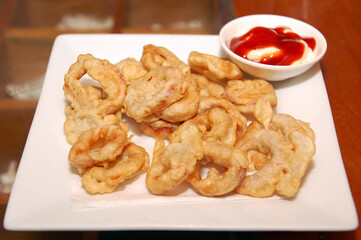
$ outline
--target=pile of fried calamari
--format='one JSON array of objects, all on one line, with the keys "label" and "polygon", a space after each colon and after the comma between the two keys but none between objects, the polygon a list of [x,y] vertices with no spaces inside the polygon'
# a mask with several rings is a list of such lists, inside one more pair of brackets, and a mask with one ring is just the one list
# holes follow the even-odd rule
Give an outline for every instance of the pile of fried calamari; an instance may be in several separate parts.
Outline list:
[{"label": "pile of fried calamari", "polygon": [[[205,196],[220,196],[231,192],[258,197],[267,197],[276,194],[289,197],[296,194],[300,186],[300,182],[315,151],[315,134],[308,124],[287,114],[276,113],[277,98],[273,86],[266,81],[258,79],[243,79],[243,72],[233,63],[223,58],[193,51],[189,55],[187,64],[181,61],[168,49],[149,44],[143,47],[142,59],[127,58],[113,65],[106,60],[97,59],[90,54],[79,55],[77,60],[70,68],[64,79],[64,92],[69,104],[65,109],[66,119],[64,129],[67,140],[72,146],[69,155],[69,162],[82,176],[81,182],[86,190],[92,194],[113,192],[120,183],[141,173],[146,173],[146,186],[152,194],[165,194],[177,188],[181,183],[186,182],[198,193]],[[136,121],[142,133],[156,139],[151,163],[146,149],[131,142],[132,137],[129,133],[129,128],[122,120],[122,113]],[[86,73],[98,84],[86,84],[79,81]]]}]

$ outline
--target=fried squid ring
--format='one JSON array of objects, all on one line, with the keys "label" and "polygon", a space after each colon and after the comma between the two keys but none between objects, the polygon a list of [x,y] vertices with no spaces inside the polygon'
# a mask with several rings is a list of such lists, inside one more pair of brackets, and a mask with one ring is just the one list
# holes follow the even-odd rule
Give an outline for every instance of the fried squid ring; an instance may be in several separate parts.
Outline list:
[{"label": "fried squid ring", "polygon": [[[66,99],[70,101],[72,107],[81,114],[85,114],[89,112],[103,116],[117,112],[123,105],[126,90],[126,86],[122,77],[117,68],[106,60],[101,60],[94,57],[90,54],[86,54],[84,55],[79,55],[76,62],[70,66],[68,73],[64,76],[64,84],[63,88]],[[81,77],[85,75],[86,73],[103,87],[106,97],[104,98],[98,94],[94,94],[94,89],[92,87],[85,89],[80,81]]]},{"label": "fried squid ring", "polygon": [[63,127],[66,136],[66,140],[72,145],[76,142],[82,132],[88,130],[92,128],[108,125],[121,125],[121,114],[122,113],[118,112],[114,114],[107,115],[103,117],[99,115],[93,113],[89,113],[83,116],[79,116],[79,114],[70,106],[65,107],[66,120]]},{"label": "fried squid ring", "polygon": [[288,196],[292,196],[297,193],[300,183],[301,179],[304,175],[310,162],[316,151],[315,140],[315,135],[312,129],[309,124],[295,118],[287,114],[274,114],[270,126],[270,128],[281,131],[284,136],[290,141],[293,146],[293,155],[291,159],[289,172],[281,180],[278,185],[277,191],[282,194]]},{"label": "fried squid ring", "polygon": [[289,170],[285,173],[284,177],[280,180],[277,186],[277,191],[281,194],[287,196],[294,196],[297,192],[299,188],[301,180],[304,175],[306,171],[310,161],[315,154],[316,148],[313,140],[308,136],[298,131],[294,131],[289,134],[289,140],[294,147],[293,155],[290,162],[289,166]]},{"label": "fried squid ring", "polygon": [[209,79],[215,81],[239,79],[243,77],[243,73],[238,66],[230,61],[223,59],[219,57],[207,54],[200,53],[193,50],[189,55],[188,59],[188,63],[191,68],[192,72],[195,72],[205,76]]},{"label": "fried squid ring", "polygon": [[127,179],[132,178],[141,173],[145,173],[149,166],[149,156],[145,149],[133,143],[128,143],[123,149],[122,153],[113,161],[109,164],[108,168],[100,167],[93,167],[86,172],[83,176],[81,181],[87,191],[93,194],[100,193],[108,193],[112,192],[117,188],[119,184]]},{"label": "fried squid ring", "polygon": [[198,110],[198,114],[204,113],[205,112],[213,108],[221,108],[223,109],[237,120],[237,138],[239,138],[244,135],[247,129],[247,120],[233,104],[227,100],[223,98],[211,97],[202,97],[201,96]]},{"label": "fried squid ring", "polygon": [[155,46],[151,44],[150,44],[143,46],[143,51],[141,59],[141,61],[145,69],[149,71],[150,70],[160,67],[165,66],[172,66],[176,67],[180,70],[183,75],[188,75],[190,72],[190,67],[180,60],[176,55],[166,48],[158,46]]},{"label": "fried squid ring", "polygon": [[127,58],[123,60],[122,60],[115,64],[115,67],[119,70],[122,75],[126,85],[130,85],[130,82],[134,79],[136,79],[146,74],[147,72],[147,70],[143,67],[142,63],[133,58]]},{"label": "fried squid ring", "polygon": [[248,163],[246,156],[244,152],[227,144],[225,144],[219,141],[211,140],[203,141],[204,158],[213,162],[225,168],[225,171],[221,175],[216,168],[212,167],[208,172],[206,178],[202,179],[200,168],[201,161],[198,162],[196,170],[187,178],[187,181],[200,193],[205,196],[219,196],[233,191],[240,183],[245,176]]},{"label": "fried squid ring", "polygon": [[185,93],[183,98],[182,98],[178,101],[174,103],[157,114],[160,118],[169,122],[173,122],[173,123],[186,121],[196,115],[198,109],[200,98],[199,94],[199,90],[194,84],[187,82],[184,83]]},{"label": "fried squid ring", "polygon": [[[247,151],[251,149],[255,150],[256,146],[260,152],[264,153],[267,148],[273,157],[267,163],[253,175],[247,176],[237,190],[240,194],[249,194],[256,197],[266,197],[272,195],[274,190],[285,196],[291,197],[295,195],[299,188],[301,180],[306,171],[310,161],[314,155],[316,150],[314,140],[314,133],[304,122],[295,119],[291,116],[286,114],[274,114],[269,130],[259,129],[257,126],[252,128],[243,138],[248,138],[236,143],[242,150]],[[287,146],[288,150],[281,146]],[[282,141],[284,144],[277,144]],[[282,158],[276,157],[282,155]]]},{"label": "fried squid ring", "polygon": [[130,117],[134,119],[138,122],[140,122],[151,115],[159,112],[163,110],[179,100],[184,96],[184,79],[180,71],[174,67],[159,67],[150,71],[142,77],[132,82],[128,87],[124,103],[125,112]]},{"label": "fried squid ring", "polygon": [[[294,132],[300,132],[304,137],[304,142],[308,144],[308,147],[304,147],[305,151],[304,156],[308,156],[308,160],[302,161],[304,164],[303,170],[299,170],[302,176],[307,167],[309,162],[313,155],[308,153],[315,152],[315,144],[314,146],[315,135],[312,129],[309,124],[295,118],[290,115],[286,114],[273,114],[272,120],[269,125],[269,129],[271,129],[280,132],[287,139],[293,144],[291,140],[290,134]],[[268,162],[270,158],[269,154],[263,154],[259,152],[255,151],[248,151],[248,158],[250,162],[248,171],[253,171],[261,169]],[[247,127],[247,132],[250,132],[256,129],[264,129],[263,124],[258,121],[254,121]],[[241,138],[237,140],[237,145],[241,145],[245,144],[244,141],[247,141],[247,138]],[[296,149],[296,146],[293,147]]]},{"label": "fried squid ring", "polygon": [[169,139],[169,136],[179,127],[180,123],[173,123],[162,120],[158,120],[154,122],[143,122],[139,123],[139,128],[144,135],[150,136],[156,139]]},{"label": "fried squid ring", "polygon": [[191,120],[196,124],[202,135],[202,140],[209,140],[211,139],[220,141],[223,143],[228,144],[232,146],[235,144],[237,137],[237,128],[239,127],[235,118],[224,110],[220,108],[213,108],[206,112],[198,115]]},{"label": "fried squid ring", "polygon": [[[265,165],[271,158],[271,154],[268,152],[260,152],[259,150],[255,149],[250,149],[246,151],[246,152],[249,163],[247,170],[249,172],[253,172],[260,169],[265,166]],[[256,120],[247,126],[247,130],[245,134],[246,135],[250,133],[252,131],[258,129],[264,129],[264,127],[261,123]],[[238,138],[235,145],[237,146],[241,146],[245,144],[245,141],[249,141],[247,137],[240,137],[242,138]]]},{"label": "fried squid ring", "polygon": [[190,82],[197,86],[200,90],[200,95],[203,96],[208,96],[221,97],[224,95],[225,89],[222,83],[209,80],[204,76],[203,75],[191,73],[184,79]]},{"label": "fried squid ring", "polygon": [[117,156],[119,156],[123,149],[125,145],[129,143],[131,138],[128,138],[127,132],[120,127],[112,125],[108,125],[106,126],[93,128],[88,130],[81,133],[77,141],[70,150],[68,157],[70,164],[81,172],[85,169],[96,166],[102,166],[107,167],[110,162],[115,160]]},{"label": "fried squid ring", "polygon": [[170,137],[170,144],[166,146],[163,140],[157,140],[154,147],[153,154],[153,158],[149,169],[146,176],[146,185],[153,194],[163,194],[174,189],[187,179],[187,178],[195,169],[197,161],[203,157],[203,149],[199,131],[197,127],[192,122],[188,121],[180,126]]},{"label": "fried squid ring", "polygon": [[[255,173],[246,177],[236,189],[238,193],[260,198],[263,197],[268,197],[274,194],[274,192],[278,190],[279,184],[286,175],[291,172],[290,167],[290,163],[292,155],[292,145],[281,133],[268,129],[253,129],[252,131],[248,131],[243,137],[243,141],[241,141],[235,146],[245,152],[252,150],[258,151],[264,154],[270,154],[270,159],[264,166]],[[282,194],[286,192],[278,192]]]},{"label": "fried squid ring", "polygon": [[238,107],[241,113],[253,113],[256,104],[258,99],[263,98],[266,100],[268,100],[272,107],[275,108],[277,104],[277,97],[274,89],[271,84],[264,80],[258,79],[252,80],[236,80],[228,81],[226,87],[225,97]]},{"label": "fried squid ring", "polygon": [[282,131],[283,135],[287,138],[289,138],[289,134],[294,131],[297,131],[302,133],[306,135],[312,139],[313,140],[315,140],[315,134],[311,127],[310,127],[308,123],[302,121],[295,118],[288,114],[274,114],[271,121],[270,126],[271,129],[278,130]]}]

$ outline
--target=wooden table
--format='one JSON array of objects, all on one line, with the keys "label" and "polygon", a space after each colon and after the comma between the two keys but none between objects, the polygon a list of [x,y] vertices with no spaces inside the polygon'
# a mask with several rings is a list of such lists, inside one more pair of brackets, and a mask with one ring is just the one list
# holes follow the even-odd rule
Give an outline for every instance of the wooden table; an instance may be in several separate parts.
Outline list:
[{"label": "wooden table", "polygon": [[[16,92],[11,92],[3,86],[32,81],[33,85],[39,84],[39,80],[45,71],[53,40],[58,34],[66,32],[143,32],[216,34],[222,25],[233,18],[253,14],[279,14],[299,19],[309,23],[319,29],[328,40],[328,50],[321,63],[342,155],[351,189],[360,219],[361,212],[361,142],[357,139],[361,134],[361,110],[360,84],[361,72],[361,43],[361,0],[235,0],[231,1],[219,0],[182,1],[178,0],[169,1],[159,0],[148,1],[142,0],[122,0],[106,1],[99,5],[99,1],[63,0],[48,1],[44,0],[0,0],[0,108],[2,123],[0,138],[3,145],[0,149],[0,173],[5,170],[11,159],[19,160],[36,106],[37,98],[28,97],[21,99]],[[185,238],[234,239],[361,239],[361,228],[350,232],[250,232],[246,233],[228,232],[139,232],[54,232],[48,233],[10,232],[0,229],[0,238],[22,237],[20,239],[47,239],[53,237],[75,239],[83,238],[90,239],[102,239],[110,237],[166,238],[171,239]],[[55,27],[64,16],[78,13],[92,13],[100,17],[113,19],[112,27],[100,29],[67,29]],[[0,212],[3,217],[8,194],[0,193]],[[11,131],[16,133],[10,140],[18,144],[6,145],[5,137]],[[172,20],[175,24],[171,25]],[[27,67],[31,64],[32,68]]]}]

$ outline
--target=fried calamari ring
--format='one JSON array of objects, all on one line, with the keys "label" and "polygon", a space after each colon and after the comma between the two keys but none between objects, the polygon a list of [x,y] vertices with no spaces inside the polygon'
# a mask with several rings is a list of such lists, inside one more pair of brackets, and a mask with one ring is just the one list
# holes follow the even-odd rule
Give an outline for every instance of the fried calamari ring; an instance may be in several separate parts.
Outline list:
[{"label": "fried calamari ring", "polygon": [[114,114],[107,115],[103,117],[99,115],[93,113],[89,113],[83,116],[79,116],[79,114],[70,106],[65,107],[66,120],[64,123],[64,132],[66,136],[66,140],[73,145],[77,140],[82,132],[96,127],[108,125],[121,125],[121,114],[122,113],[118,112]]},{"label": "fried calamari ring", "polygon": [[170,137],[170,144],[166,146],[163,140],[157,140],[154,147],[153,154],[153,158],[149,169],[146,176],[146,185],[153,194],[163,194],[176,188],[180,184],[187,179],[187,178],[195,169],[197,161],[203,158],[203,149],[199,131],[197,127],[192,122],[188,121],[180,126]]},{"label": "fried calamari ring", "polygon": [[115,64],[115,67],[119,70],[122,75],[126,85],[130,85],[131,80],[136,79],[146,74],[147,72],[147,70],[145,70],[141,62],[140,62],[133,58],[127,58],[125,59],[124,59]]},{"label": "fried calamari ring", "polygon": [[256,104],[258,99],[261,98],[268,100],[272,107],[275,108],[277,104],[277,97],[274,89],[272,85],[266,81],[259,79],[253,80],[236,80],[228,81],[226,87],[226,92],[225,97],[238,107],[239,110],[243,113],[253,113]]},{"label": "fried calamari ring", "polygon": [[[276,131],[280,131],[288,140],[289,138],[289,134],[294,131],[297,131],[309,137],[314,141],[315,141],[315,134],[314,132],[308,123],[301,120],[296,119],[290,115],[288,114],[281,113],[277,114],[273,113],[272,119],[268,128]],[[261,129],[265,127],[258,121],[253,121],[248,127],[247,131],[255,129]]]},{"label": "fried calamari ring", "polygon": [[212,161],[216,164],[225,168],[225,170],[221,175],[216,168],[212,167],[208,172],[206,178],[202,179],[200,168],[201,161],[198,162],[196,170],[187,178],[187,181],[200,193],[205,196],[219,196],[233,191],[240,183],[245,176],[248,163],[245,153],[239,149],[215,140],[203,141],[204,158]]},{"label": "fried calamari ring", "polygon": [[[268,129],[253,129],[252,131],[248,131],[242,138],[244,139],[235,145],[244,152],[252,150],[258,151],[264,154],[270,154],[270,159],[262,168],[252,175],[246,176],[239,186],[235,189],[238,193],[260,198],[263,197],[268,197],[274,194],[274,192],[278,190],[279,184],[284,177],[290,172],[290,164],[293,146],[281,133]],[[286,192],[278,192],[282,194]],[[285,196],[291,196],[290,194]]]},{"label": "fried calamari ring", "polygon": [[[309,144],[305,151],[304,156],[310,156],[308,160],[303,161],[306,168],[309,162],[312,157],[307,153],[315,151],[314,141],[315,139],[315,135],[312,129],[309,124],[295,118],[290,115],[286,114],[273,114],[272,120],[269,125],[269,129],[273,130],[278,131],[283,134],[286,139],[287,139],[293,144],[290,137],[290,133],[297,131],[304,135],[304,142]],[[253,171],[261,169],[267,163],[270,158],[269,154],[263,154],[259,152],[255,151],[248,151],[248,158],[250,162],[248,171]],[[258,121],[254,121],[247,127],[247,132],[250,132],[256,129],[264,129],[263,124]],[[247,138],[241,138],[237,140],[237,145],[241,145],[245,144],[244,141],[247,141]],[[301,174],[306,169],[300,170]],[[294,150],[298,147],[294,146]],[[312,141],[313,143],[309,142]]]},{"label": "fried calamari ring", "polygon": [[186,75],[190,73],[190,67],[180,60],[178,58],[176,55],[166,48],[158,46],[155,46],[151,44],[150,44],[143,46],[143,51],[141,59],[141,61],[145,69],[149,71],[150,70],[163,66],[172,66],[176,67],[181,71],[183,75]]},{"label": "fried calamari ring", "polygon": [[197,86],[200,90],[200,95],[203,96],[208,96],[221,97],[224,95],[225,89],[222,83],[209,80],[204,76],[203,75],[191,73],[184,79],[190,82]]},{"label": "fried calamari ring", "polygon": [[286,114],[274,114],[270,126],[270,128],[277,131],[281,131],[284,136],[290,141],[293,146],[293,155],[291,159],[289,172],[281,180],[278,185],[277,191],[282,194],[288,196],[293,196],[298,190],[300,183],[301,179],[305,173],[310,162],[316,151],[315,140],[315,134],[309,124],[295,118],[290,115]]},{"label": "fried calamari ring", "polygon": [[127,179],[132,178],[138,174],[146,172],[149,166],[149,156],[145,149],[133,143],[128,143],[123,149],[122,153],[113,161],[109,164],[108,168],[100,167],[93,167],[86,172],[83,176],[81,181],[87,191],[93,194],[100,193],[108,193],[112,192],[117,188],[119,184]]},{"label": "fried calamari ring", "polygon": [[289,170],[279,182],[277,186],[277,191],[281,194],[288,196],[294,196],[297,192],[300,186],[301,180],[304,175],[306,171],[310,161],[315,154],[316,148],[313,140],[308,136],[298,131],[294,131],[289,134],[289,140],[292,144],[294,146],[294,150],[293,155],[291,159]]},{"label": "fried calamari ring", "polygon": [[200,98],[199,94],[199,90],[194,84],[187,82],[184,83],[185,92],[184,96],[178,101],[174,103],[168,107],[156,114],[160,117],[160,118],[169,122],[173,122],[173,123],[186,121],[196,115],[198,109]]},{"label": "fried calamari ring", "polygon": [[[64,76],[64,84],[63,88],[66,99],[70,101],[72,107],[80,114],[85,114],[89,112],[103,116],[117,112],[123,105],[126,90],[126,86],[122,77],[117,68],[106,60],[101,60],[94,57],[90,54],[86,54],[84,55],[79,55],[76,62],[70,66],[68,73]],[[100,84],[103,88],[107,98],[100,97],[98,93],[94,95],[94,88],[89,88],[85,89],[80,81],[81,77],[85,75],[86,73]]]},{"label": "fried calamari ring", "polygon": [[[268,163],[272,156],[271,156],[270,152],[261,152],[258,150],[254,149],[250,149],[246,151],[246,152],[249,163],[247,170],[249,172],[253,172],[260,169],[266,165]],[[247,130],[245,135],[249,134],[251,131],[259,129],[265,129],[263,125],[259,122],[255,120],[247,126]],[[249,141],[247,137],[242,137],[237,139],[236,146],[243,146],[247,140],[248,141]]]},{"label": "fried calamari ring", "polygon": [[215,56],[194,51],[189,54],[188,63],[191,68],[191,70],[195,72],[205,76],[209,79],[214,81],[227,80],[239,79],[243,77],[243,72],[239,69],[237,65],[225,59]]},{"label": "fried calamari ring", "polygon": [[310,127],[308,123],[302,121],[297,119],[288,114],[274,114],[271,121],[270,126],[271,129],[278,130],[282,131],[283,135],[287,138],[289,138],[289,134],[294,131],[297,131],[308,136],[309,137],[313,140],[315,140],[315,134],[311,127]]},{"label": "fried calamari ring", "polygon": [[154,122],[143,122],[139,123],[139,127],[142,133],[146,135],[150,136],[156,139],[169,139],[169,136],[179,127],[180,123],[173,123],[162,120],[158,120]]},{"label": "fried calamari ring", "polygon": [[134,119],[138,122],[142,121],[146,118],[153,114],[161,111],[168,107],[179,100],[184,96],[184,79],[178,68],[174,67],[159,67],[150,71],[142,77],[133,81],[128,87],[124,103],[125,112],[130,117]]},{"label": "fried calamari ring", "polygon": [[85,169],[96,166],[102,166],[107,167],[110,162],[115,160],[117,156],[119,156],[123,149],[125,145],[129,143],[131,138],[128,138],[127,132],[120,127],[112,125],[108,125],[106,126],[93,128],[88,130],[81,133],[78,139],[75,143],[70,150],[68,157],[70,164],[81,172]]},{"label": "fried calamari ring", "polygon": [[198,114],[204,113],[205,112],[213,108],[221,108],[223,109],[237,120],[237,138],[243,136],[247,129],[247,119],[243,116],[235,105],[234,105],[229,101],[223,98],[211,97],[202,97],[201,96],[198,110]]},{"label": "fried calamari ring", "polygon": [[237,133],[238,127],[237,120],[233,116],[229,114],[224,110],[220,108],[212,108],[206,112],[198,115],[191,120],[196,124],[202,135],[202,140],[217,140],[223,143],[228,144],[232,146],[235,144],[237,137]]}]

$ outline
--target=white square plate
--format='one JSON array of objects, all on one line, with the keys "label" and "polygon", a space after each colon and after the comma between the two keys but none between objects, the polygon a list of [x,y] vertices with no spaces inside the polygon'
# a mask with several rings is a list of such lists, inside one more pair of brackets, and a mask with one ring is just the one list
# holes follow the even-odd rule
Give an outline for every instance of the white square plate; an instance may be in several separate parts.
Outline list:
[{"label": "white square plate", "polygon": [[217,35],[165,35],[111,34],[87,35],[61,35],[56,39],[49,62],[41,95],[29,134],[6,211],[4,225],[7,230],[218,230],[231,231],[282,230],[300,231],[305,230],[352,230],[358,226],[358,218],[346,176],[338,144],[327,94],[319,63],[302,75],[289,80],[273,83],[278,97],[277,112],[290,114],[295,117],[310,123],[316,134],[317,153],[312,160],[297,197],[290,199],[264,199],[246,198],[238,200],[226,201],[222,198],[216,198],[212,201],[176,202],[169,202],[165,204],[141,205],[132,204],[128,206],[77,209],[72,206],[72,175],[67,158],[70,146],[65,140],[63,129],[65,100],[62,88],[64,75],[80,53],[92,53],[96,58],[108,59],[112,64],[127,57],[140,58],[143,45],[150,43],[168,48],[185,62],[190,51],[195,50],[200,52],[223,56]]}]

